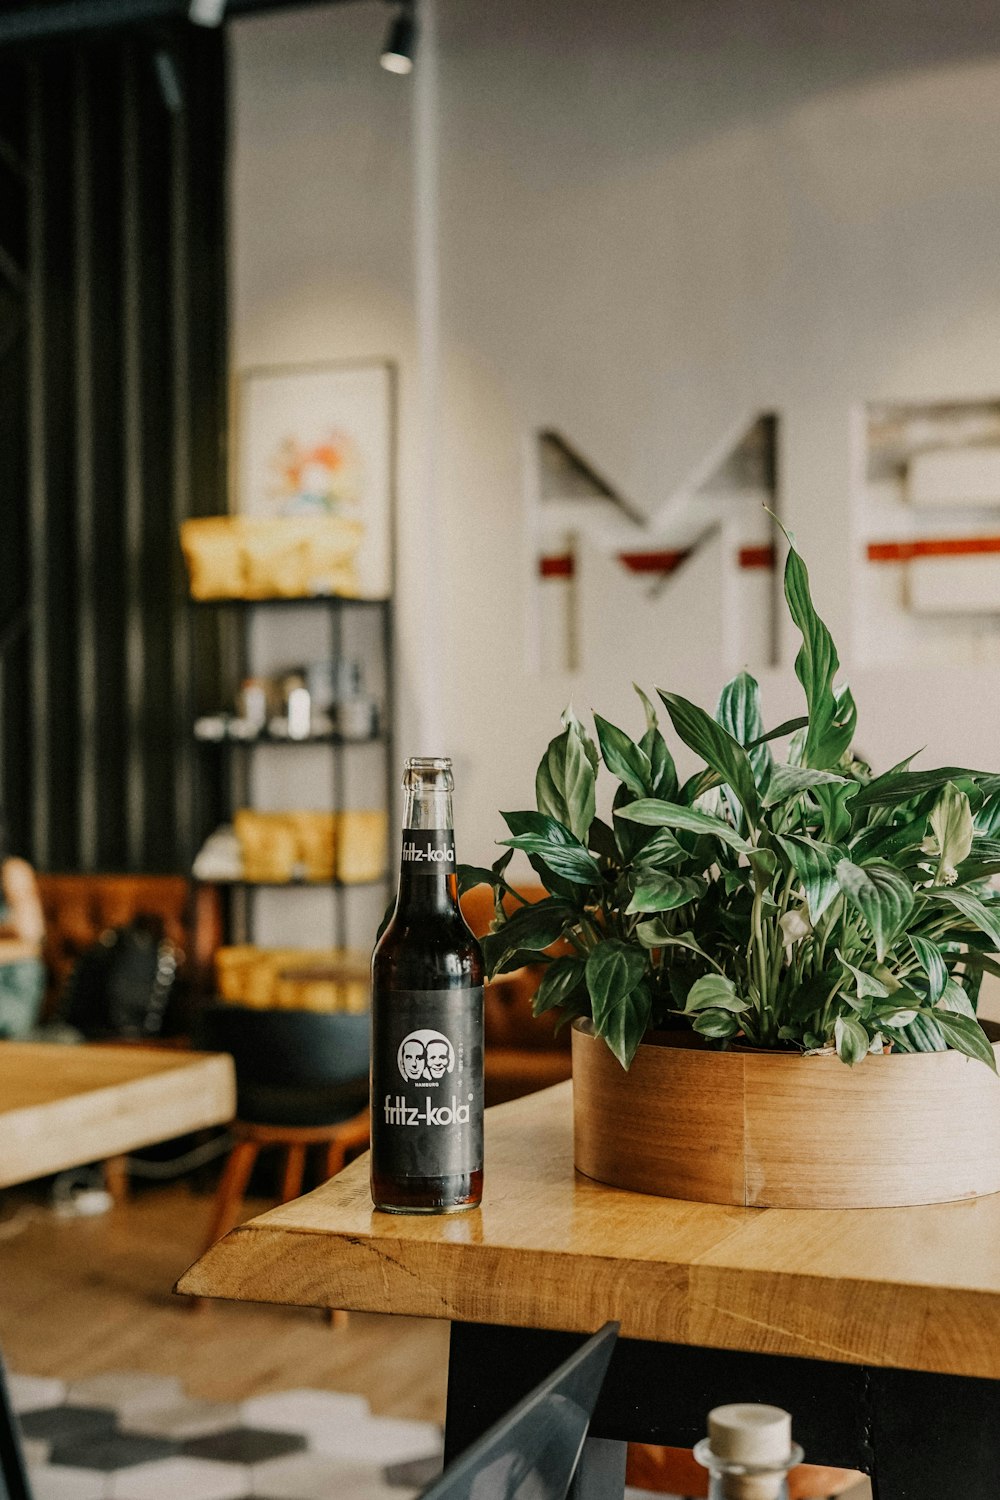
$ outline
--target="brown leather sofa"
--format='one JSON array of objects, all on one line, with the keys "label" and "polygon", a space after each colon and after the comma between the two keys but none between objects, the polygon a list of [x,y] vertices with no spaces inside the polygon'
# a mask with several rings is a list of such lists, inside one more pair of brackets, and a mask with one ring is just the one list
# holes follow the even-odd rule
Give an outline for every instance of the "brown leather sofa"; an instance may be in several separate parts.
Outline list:
[{"label": "brown leather sofa", "polygon": [[[485,1093],[487,1106],[528,1094],[570,1078],[570,1038],[568,1026],[555,1035],[555,1017],[551,1013],[535,1020],[531,1013],[531,1002],[542,975],[542,965],[531,965],[501,976],[485,985]],[[470,890],[461,900],[463,915],[474,934],[479,938],[487,932],[493,916],[493,892],[485,883]],[[540,885],[517,887],[529,901],[540,900],[546,893]]]},{"label": "brown leather sofa", "polygon": [[[43,954],[49,978],[44,1014],[51,1017],[75,962],[108,929],[123,925],[139,914],[153,914],[163,919],[165,935],[185,953],[182,972],[194,996],[210,996],[214,991],[213,954],[224,938],[220,894],[215,886],[197,884],[179,875],[39,874],[38,879],[46,926]],[[553,1015],[533,1019],[530,1004],[543,972],[541,966],[529,966],[499,977],[484,987],[486,1104],[503,1102],[559,1082],[570,1076],[570,1049],[568,1028],[555,1036]],[[492,890],[483,884],[462,897],[463,914],[477,937],[486,934],[493,916]],[[539,885],[523,887],[522,894],[530,900],[541,899],[546,892]]]},{"label": "brown leather sofa", "polygon": [[57,874],[38,874],[39,890],[45,918],[44,958],[48,979],[44,1016],[51,1017],[70,973],[78,958],[108,929],[124,925],[138,915],[155,915],[163,921],[165,936],[183,952],[182,974],[194,994],[210,993],[213,985],[212,957],[222,938],[221,906],[218,888],[195,884],[181,875]]}]

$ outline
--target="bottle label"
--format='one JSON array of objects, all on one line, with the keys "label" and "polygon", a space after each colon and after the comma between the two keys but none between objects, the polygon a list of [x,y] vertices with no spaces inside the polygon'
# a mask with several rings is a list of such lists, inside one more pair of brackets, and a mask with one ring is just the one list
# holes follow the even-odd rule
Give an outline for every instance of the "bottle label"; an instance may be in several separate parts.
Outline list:
[{"label": "bottle label", "polygon": [[403,831],[402,852],[402,863],[427,870],[439,870],[451,875],[456,871],[454,832],[449,829],[407,829]]},{"label": "bottle label", "polygon": [[482,986],[453,989],[388,992],[377,996],[373,1007],[372,1068],[372,1149],[380,1174],[397,1179],[463,1175],[481,1169],[483,1161],[483,1121]]}]

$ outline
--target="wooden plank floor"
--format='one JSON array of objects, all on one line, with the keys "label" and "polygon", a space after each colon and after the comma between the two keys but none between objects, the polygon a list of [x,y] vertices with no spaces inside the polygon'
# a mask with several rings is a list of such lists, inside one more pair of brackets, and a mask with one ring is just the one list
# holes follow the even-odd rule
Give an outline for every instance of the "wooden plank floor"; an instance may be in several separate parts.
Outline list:
[{"label": "wooden plank floor", "polygon": [[[107,1370],[133,1370],[180,1376],[191,1395],[217,1401],[239,1400],[266,1391],[305,1387],[347,1391],[365,1395],[376,1413],[443,1422],[449,1329],[445,1322],[353,1314],[347,1329],[333,1331],[315,1310],[218,1303],[197,1311],[170,1290],[178,1277],[199,1254],[212,1199],[175,1185],[137,1191],[132,1200],[95,1219],[57,1219],[34,1189],[13,1189],[0,1195],[0,1345],[10,1368],[21,1373],[77,1379]],[[248,1215],[270,1205],[251,1202]],[[24,1229],[11,1221],[19,1213]]]}]

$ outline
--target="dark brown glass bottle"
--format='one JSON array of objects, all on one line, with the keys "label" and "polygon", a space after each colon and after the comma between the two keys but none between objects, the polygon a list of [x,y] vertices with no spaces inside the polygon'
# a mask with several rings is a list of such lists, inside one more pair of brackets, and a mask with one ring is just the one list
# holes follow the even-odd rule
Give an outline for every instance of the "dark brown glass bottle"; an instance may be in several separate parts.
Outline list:
[{"label": "dark brown glass bottle", "polygon": [[450,759],[410,759],[402,778],[405,797],[399,888],[394,912],[374,951],[372,963],[371,1112],[371,1193],[376,1208],[392,1212],[443,1213],[475,1207],[481,1202],[483,1176],[483,962],[480,948],[461,915],[458,900],[451,793],[454,787]]}]

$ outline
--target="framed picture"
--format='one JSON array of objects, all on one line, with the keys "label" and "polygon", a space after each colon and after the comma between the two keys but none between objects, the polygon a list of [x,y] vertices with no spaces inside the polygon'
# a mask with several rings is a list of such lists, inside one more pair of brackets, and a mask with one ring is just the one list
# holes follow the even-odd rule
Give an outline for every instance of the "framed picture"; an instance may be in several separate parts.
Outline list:
[{"label": "framed picture", "polygon": [[340,518],[355,541],[352,557],[358,595],[385,598],[393,585],[393,368],[387,361],[367,364],[335,363],[319,365],[251,368],[239,376],[236,419],[238,446],[236,508],[243,516],[265,519],[307,517]]}]

